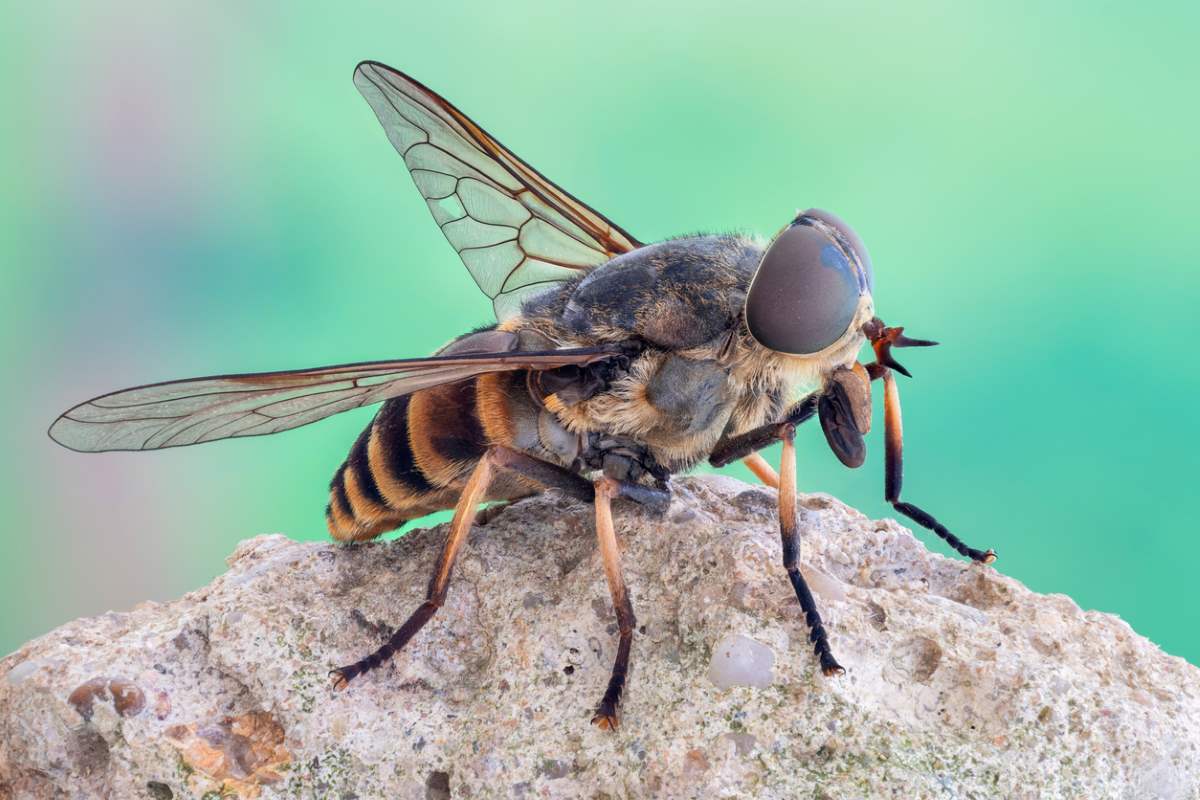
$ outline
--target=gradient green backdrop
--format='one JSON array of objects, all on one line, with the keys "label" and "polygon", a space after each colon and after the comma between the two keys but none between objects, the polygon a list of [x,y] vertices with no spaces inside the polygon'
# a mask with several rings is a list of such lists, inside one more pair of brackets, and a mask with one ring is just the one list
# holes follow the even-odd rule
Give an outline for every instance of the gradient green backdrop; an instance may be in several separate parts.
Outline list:
[{"label": "gradient green backdrop", "polygon": [[[43,432],[56,413],[92,395],[132,384],[218,372],[264,370],[423,354],[489,315],[350,79],[358,59],[387,61],[439,89],[532,163],[646,241],[696,230],[775,232],[799,208],[822,206],[850,220],[872,249],[880,316],[944,346],[905,357],[916,378],[902,383],[908,444],[906,497],[934,511],[971,543],[999,551],[998,567],[1040,591],[1069,593],[1084,607],[1116,612],[1172,653],[1200,662],[1200,589],[1192,576],[1197,454],[1195,310],[1200,288],[1200,135],[1196,3],[859,3],[483,4],[392,2],[315,11],[293,4],[91,3],[2,12],[4,123],[0,130],[0,354],[4,358],[0,653],[75,616],[176,596],[211,579],[238,540],[267,531],[322,540],[326,482],[371,412],[350,413],[285,435],[146,454],[79,455],[54,447]],[[880,435],[857,473],[839,467],[815,426],[801,432],[801,488],[830,492],[873,515],[884,516]]]}]

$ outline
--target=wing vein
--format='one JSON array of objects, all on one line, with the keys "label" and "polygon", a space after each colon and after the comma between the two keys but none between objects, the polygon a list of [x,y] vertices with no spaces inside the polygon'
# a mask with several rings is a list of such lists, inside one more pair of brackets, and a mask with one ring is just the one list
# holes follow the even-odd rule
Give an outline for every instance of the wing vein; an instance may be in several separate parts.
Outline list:
[{"label": "wing vein", "polygon": [[[610,220],[551,181],[512,152],[444,98],[403,73],[375,62],[363,62],[356,70],[356,82],[406,164],[445,237],[463,261],[477,286],[491,299],[500,320],[519,312],[521,298],[547,289],[641,244]],[[514,223],[523,216],[516,238],[482,246],[475,237],[486,234],[470,225],[449,226],[449,222],[468,218],[478,225],[498,226],[507,218]],[[454,197],[465,213],[454,220],[442,220],[455,213],[443,203]],[[464,178],[478,181],[480,188],[466,188]],[[472,199],[482,209],[486,219],[472,209]],[[525,227],[535,219],[548,228]],[[522,242],[521,231],[526,231],[534,241]],[[453,191],[444,184],[453,178]]]}]

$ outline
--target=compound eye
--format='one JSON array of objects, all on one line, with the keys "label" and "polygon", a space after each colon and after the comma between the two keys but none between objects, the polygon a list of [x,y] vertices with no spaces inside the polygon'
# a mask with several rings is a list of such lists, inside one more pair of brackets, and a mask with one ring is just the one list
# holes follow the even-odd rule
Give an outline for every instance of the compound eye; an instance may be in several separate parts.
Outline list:
[{"label": "compound eye", "polygon": [[746,323],[757,342],[772,350],[797,355],[817,353],[840,339],[853,320],[862,292],[869,291],[863,267],[827,223],[806,212],[775,238],[765,252],[753,279],[746,300]]}]

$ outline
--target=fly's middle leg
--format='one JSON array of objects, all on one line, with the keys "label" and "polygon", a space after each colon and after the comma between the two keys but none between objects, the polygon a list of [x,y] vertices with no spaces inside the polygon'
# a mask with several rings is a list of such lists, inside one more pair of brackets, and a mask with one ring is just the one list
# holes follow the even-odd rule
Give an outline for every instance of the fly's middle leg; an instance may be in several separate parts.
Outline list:
[{"label": "fly's middle leg", "polygon": [[658,468],[645,450],[629,444],[605,441],[600,447],[591,448],[589,455],[606,473],[593,484],[574,472],[515,450],[496,448],[497,466],[541,486],[557,488],[574,498],[594,502],[597,539],[618,625],[618,646],[608,685],[592,719],[592,723],[605,730],[614,730],[618,724],[617,710],[626,682],[636,618],[622,572],[611,507],[612,499],[621,498],[635,502],[656,513],[665,511],[671,499],[664,479],[655,487],[624,479],[626,475],[635,474],[640,477],[654,473]]},{"label": "fly's middle leg", "polygon": [[617,709],[626,683],[633,635],[636,619],[622,572],[610,502],[615,498],[622,497],[645,505],[657,505],[669,502],[669,493],[665,490],[603,476],[595,482],[595,520],[598,543],[618,625],[618,647],[608,684],[591,722],[604,730],[614,730],[618,725]]}]

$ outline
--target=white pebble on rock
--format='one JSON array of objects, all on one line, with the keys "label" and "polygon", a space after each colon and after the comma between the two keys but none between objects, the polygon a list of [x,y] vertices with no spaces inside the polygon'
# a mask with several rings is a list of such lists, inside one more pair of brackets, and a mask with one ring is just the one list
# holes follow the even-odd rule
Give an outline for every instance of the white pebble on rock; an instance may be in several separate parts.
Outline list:
[{"label": "white pebble on rock", "polygon": [[775,656],[771,648],[749,637],[739,634],[729,634],[722,638],[715,647],[709,664],[708,675],[710,681],[719,688],[723,689],[735,686],[746,686],[763,688],[771,684]]}]

